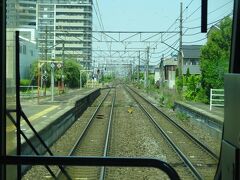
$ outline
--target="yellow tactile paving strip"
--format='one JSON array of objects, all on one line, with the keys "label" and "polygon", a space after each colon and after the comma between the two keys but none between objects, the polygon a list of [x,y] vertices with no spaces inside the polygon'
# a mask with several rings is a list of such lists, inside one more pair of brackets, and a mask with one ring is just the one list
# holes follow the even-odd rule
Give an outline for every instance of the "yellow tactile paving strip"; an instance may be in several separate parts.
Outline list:
[{"label": "yellow tactile paving strip", "polygon": [[[50,112],[59,107],[59,105],[54,105],[38,113],[33,115],[28,118],[30,122],[32,122],[46,114]],[[11,125],[7,126],[7,133],[10,132],[14,131],[16,128],[12,123]],[[21,125],[25,125],[26,123],[24,120],[21,124]]]}]

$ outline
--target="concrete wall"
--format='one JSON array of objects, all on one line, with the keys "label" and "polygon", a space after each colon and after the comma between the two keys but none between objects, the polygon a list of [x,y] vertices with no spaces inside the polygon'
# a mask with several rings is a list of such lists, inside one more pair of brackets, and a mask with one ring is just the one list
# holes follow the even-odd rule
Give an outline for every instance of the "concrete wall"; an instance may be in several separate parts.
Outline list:
[{"label": "concrete wall", "polygon": [[169,71],[169,72],[168,76],[169,74],[168,80],[168,86],[171,90],[172,89],[175,87],[175,81],[176,71]]}]

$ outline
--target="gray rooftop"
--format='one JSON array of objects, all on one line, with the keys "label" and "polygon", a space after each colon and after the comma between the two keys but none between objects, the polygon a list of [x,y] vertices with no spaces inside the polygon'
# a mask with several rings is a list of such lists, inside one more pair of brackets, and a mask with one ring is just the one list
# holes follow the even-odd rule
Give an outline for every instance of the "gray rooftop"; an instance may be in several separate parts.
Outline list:
[{"label": "gray rooftop", "polygon": [[181,46],[183,47],[183,52],[184,58],[200,58],[200,48],[203,46],[199,45],[185,45]]}]

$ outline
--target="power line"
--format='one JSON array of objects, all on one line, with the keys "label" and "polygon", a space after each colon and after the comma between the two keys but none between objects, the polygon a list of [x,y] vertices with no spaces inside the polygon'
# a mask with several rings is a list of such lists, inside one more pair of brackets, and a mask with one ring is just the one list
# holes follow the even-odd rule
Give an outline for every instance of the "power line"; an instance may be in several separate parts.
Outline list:
[{"label": "power line", "polygon": [[188,19],[199,10],[200,10],[201,6],[200,6],[192,12],[189,16],[187,16],[185,20],[182,21],[184,22]]},{"label": "power line", "polygon": [[[232,0],[230,0],[230,1],[224,4],[209,12],[208,15],[209,15],[221,9],[232,2]],[[190,20],[192,21],[187,21],[187,23],[193,22],[197,20],[201,19],[201,17],[197,17],[197,18]]]},{"label": "power line", "polygon": [[[99,6],[98,1],[96,0],[97,10],[94,4],[93,5],[97,18],[100,25],[100,27],[102,30],[103,31],[104,31],[104,27],[101,14]],[[106,42],[106,47],[107,46],[108,46],[110,55],[111,57],[111,42],[109,43]],[[104,36],[102,37],[106,40],[104,41],[107,41],[107,39],[106,34],[103,33]],[[97,11],[98,9],[98,13]]]},{"label": "power line", "polygon": [[[151,54],[163,54],[166,51],[168,52],[166,54],[169,53],[170,51],[172,51],[172,48],[168,47],[165,49],[159,52],[151,53]],[[176,50],[178,47],[175,48],[176,45],[177,45],[177,43],[179,42],[179,39],[177,39],[176,41],[169,46],[171,46],[174,47]],[[160,57],[159,55],[158,57]],[[168,51],[167,50],[168,50]],[[155,58],[155,57],[154,58]]]},{"label": "power line", "polygon": [[[232,12],[222,18],[207,24],[208,25],[216,24],[228,16],[232,15]],[[196,26],[194,27],[184,27],[182,28],[191,29],[196,29],[202,27],[200,26]]]},{"label": "power line", "polygon": [[[197,40],[189,42],[183,42],[186,44],[200,42],[208,38],[207,37]],[[230,14],[229,14],[223,18],[220,19],[208,24],[208,25],[216,23],[215,24],[215,25],[226,17],[232,14],[231,12]],[[186,36],[191,36],[196,35],[201,33],[196,33],[194,34],[189,34]],[[210,29],[209,27],[208,30]]]},{"label": "power line", "polygon": [[166,39],[163,40],[166,41],[176,36],[177,35],[179,34],[177,33],[171,36]]},{"label": "power line", "polygon": [[183,12],[185,12],[186,8],[187,10],[188,8],[192,3],[194,0],[190,0],[192,1],[184,8]]},{"label": "power line", "polygon": [[98,2],[98,0],[96,0],[96,3],[99,15],[102,26],[103,31],[104,29],[104,27],[101,14]]},{"label": "power line", "polygon": [[[179,15],[175,20],[170,26],[167,30],[167,31],[171,29],[172,26],[176,24],[176,22],[180,17]],[[185,12],[185,10],[189,8],[189,7],[192,3],[194,0],[191,0],[189,4],[184,8],[183,12]],[[177,27],[172,31],[174,31],[179,27]],[[167,39],[163,40],[166,41],[166,40]],[[169,39],[170,39],[170,38],[169,37]]]},{"label": "power line", "polygon": [[[195,32],[197,33],[187,34],[184,33],[184,36],[194,36],[199,34],[203,34],[200,32]],[[229,14],[225,15],[225,17],[231,15],[233,13],[227,13]],[[189,28],[188,30],[187,28],[185,32],[189,30]],[[208,31],[210,28],[209,26]],[[224,14],[225,14],[225,13],[224,12]],[[221,16],[222,18],[222,15]],[[217,22],[218,22],[218,21],[217,20]],[[216,22],[216,24],[217,24],[217,23]]]},{"label": "power line", "polygon": [[198,40],[197,40],[189,42],[183,42],[184,44],[188,44],[193,43],[200,42],[208,38],[206,37],[203,38]]},{"label": "power line", "polygon": [[209,14],[213,13],[224,7],[234,1],[231,0],[230,1],[226,3],[212,11],[207,14]]},{"label": "power line", "polygon": [[94,4],[93,5],[95,12],[99,25],[102,30],[104,29],[104,28],[101,23],[100,19],[98,15],[98,13]]},{"label": "power line", "polygon": [[197,33],[188,34],[184,34],[184,36],[194,36],[199,34],[203,34],[201,32],[197,32]]}]

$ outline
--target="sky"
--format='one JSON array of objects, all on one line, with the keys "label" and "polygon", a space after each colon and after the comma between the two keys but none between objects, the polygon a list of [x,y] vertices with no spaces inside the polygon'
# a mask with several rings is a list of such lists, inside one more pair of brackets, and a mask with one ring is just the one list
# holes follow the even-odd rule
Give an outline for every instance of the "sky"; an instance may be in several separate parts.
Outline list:
[{"label": "sky", "polygon": [[[164,31],[168,30],[173,31],[179,31],[180,2],[183,2],[183,30],[184,34],[183,39],[183,44],[197,44],[202,45],[206,43],[206,33],[200,33],[200,27],[191,29],[191,28],[200,26],[201,20],[200,18],[201,14],[201,0],[186,0],[182,1],[176,0],[93,0],[94,7],[93,10],[93,30],[118,31]],[[162,38],[160,35],[152,39],[158,41],[157,47],[153,44],[140,43],[136,44],[132,43],[127,45],[129,48],[145,48],[150,45],[150,65],[158,62],[163,53],[166,56],[170,56],[172,52],[175,53],[173,48],[178,49],[179,42],[178,44],[179,35],[177,34],[169,39],[168,38],[173,34],[164,34]],[[233,11],[233,0],[208,0],[208,23],[214,22],[222,18]],[[98,49],[125,50],[126,43],[125,45],[114,43],[99,43],[93,42],[93,49]],[[160,43],[160,39],[168,39],[169,40],[163,41],[170,46],[175,42],[172,49],[164,44]],[[100,27],[99,23],[99,19],[101,19],[104,28]],[[109,61],[110,58],[105,58],[105,61]],[[165,48],[169,48],[166,51],[162,52]],[[155,49],[151,49],[154,45]],[[143,58],[146,55],[142,54]],[[98,16],[95,15],[97,11]],[[212,24],[207,27],[210,28]],[[109,39],[106,36],[105,39]],[[103,61],[99,58],[97,59]]]}]

